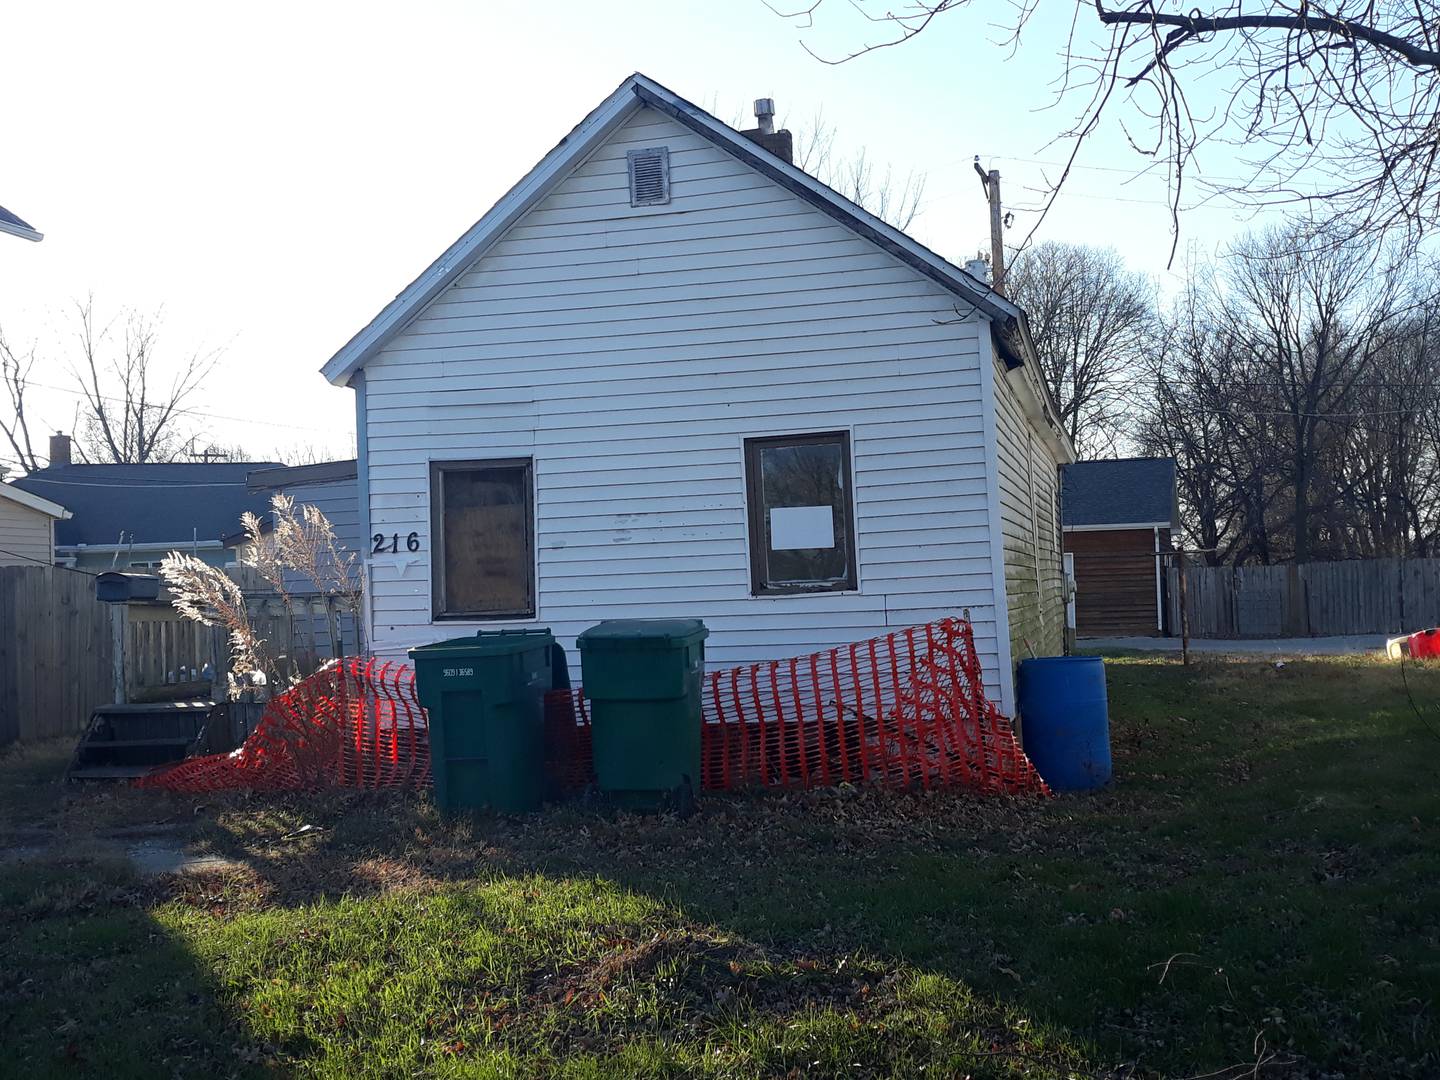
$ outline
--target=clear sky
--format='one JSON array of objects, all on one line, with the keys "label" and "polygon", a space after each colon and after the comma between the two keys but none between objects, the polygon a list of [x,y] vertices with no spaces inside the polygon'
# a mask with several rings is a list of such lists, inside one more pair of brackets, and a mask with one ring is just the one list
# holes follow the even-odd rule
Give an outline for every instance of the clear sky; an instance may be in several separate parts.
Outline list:
[{"label": "clear sky", "polygon": [[[793,129],[822,109],[841,146],[928,176],[925,202],[910,232],[957,262],[986,245],[986,210],[971,158],[1000,169],[1019,236],[1060,148],[1047,145],[1075,108],[1048,109],[1068,7],[1059,0],[1013,56],[981,17],[1000,18],[1010,7],[999,2],[947,16],[915,42],[834,67],[817,62],[799,43],[834,56],[881,32],[833,0],[819,26],[803,30],[754,0],[552,0],[548,2],[256,3],[240,5],[144,2],[10,5],[0,75],[0,202],[46,234],[40,245],[0,234],[0,323],[13,345],[37,344],[56,366],[33,374],[37,382],[64,386],[69,307],[90,292],[101,314],[127,306],[164,311],[162,355],[222,347],[224,362],[192,405],[208,439],[247,447],[257,457],[306,444],[338,457],[353,452],[352,393],[327,385],[318,368],[630,72],[640,70],[730,121],[758,96],[771,96]],[[1095,141],[1039,237],[1115,246],[1131,266],[1163,279],[1171,241],[1162,177],[1131,179],[1137,161],[1114,128]],[[1205,206],[1184,220],[1184,243],[1211,251],[1247,223],[1229,209]],[[38,401],[40,428],[69,428],[75,398],[46,390]]]}]

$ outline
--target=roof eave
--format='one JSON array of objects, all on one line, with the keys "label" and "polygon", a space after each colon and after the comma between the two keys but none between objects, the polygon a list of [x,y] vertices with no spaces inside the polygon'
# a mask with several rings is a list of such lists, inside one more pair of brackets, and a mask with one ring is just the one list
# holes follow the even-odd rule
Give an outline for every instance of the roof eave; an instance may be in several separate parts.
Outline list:
[{"label": "roof eave", "polygon": [[1162,528],[1171,529],[1175,527],[1174,522],[1170,520],[1158,521],[1123,521],[1096,523],[1064,524],[1061,529],[1066,532],[1135,531],[1133,530]]},{"label": "roof eave", "polygon": [[16,503],[59,520],[67,520],[73,517],[71,512],[60,504],[10,484],[0,484],[0,497],[7,498]]},{"label": "roof eave", "polygon": [[333,385],[346,385],[351,375],[382,348],[387,341],[469,268],[476,259],[548,192],[552,182],[582,161],[592,148],[639,108],[632,75],[576,127],[489,210],[328,361],[320,371]]},{"label": "roof eave", "polygon": [[39,242],[44,238],[42,233],[28,226],[0,220],[0,232],[12,235],[35,242]]},{"label": "roof eave", "polygon": [[56,544],[55,549],[57,554],[74,555],[85,553],[109,554],[133,551],[140,552],[204,550],[209,551],[222,549],[224,545],[222,539],[208,539],[202,540],[186,539],[173,541],[139,541],[121,544],[92,544],[83,542],[70,544]]},{"label": "roof eave", "polygon": [[963,299],[990,318],[1004,322],[1020,318],[1021,310],[982,282],[807,173],[642,74],[633,75],[636,95],[646,104],[714,142],[717,146],[761,173]]},{"label": "roof eave", "polygon": [[336,461],[324,462],[305,465],[270,467],[253,471],[247,474],[247,489],[251,494],[279,488],[319,483],[340,482],[356,479],[358,474],[358,463],[355,458]]}]

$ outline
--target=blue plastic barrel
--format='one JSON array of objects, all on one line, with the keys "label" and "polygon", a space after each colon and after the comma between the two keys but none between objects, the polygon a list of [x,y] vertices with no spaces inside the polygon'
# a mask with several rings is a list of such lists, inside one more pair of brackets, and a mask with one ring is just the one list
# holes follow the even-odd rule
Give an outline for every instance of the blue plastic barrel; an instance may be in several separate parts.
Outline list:
[{"label": "blue plastic barrel", "polygon": [[1091,790],[1110,782],[1112,771],[1104,664],[1100,657],[1048,657],[1023,660],[1019,666],[1019,708],[1024,749],[1041,776],[1056,791]]}]

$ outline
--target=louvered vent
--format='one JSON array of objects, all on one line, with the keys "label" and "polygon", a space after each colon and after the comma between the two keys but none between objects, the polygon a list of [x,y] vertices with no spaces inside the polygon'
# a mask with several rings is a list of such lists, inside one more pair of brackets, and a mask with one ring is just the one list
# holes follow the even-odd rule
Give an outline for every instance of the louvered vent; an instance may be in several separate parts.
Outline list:
[{"label": "louvered vent", "polygon": [[655,147],[629,151],[627,156],[631,199],[631,206],[643,206],[668,204],[670,200],[668,147]]}]

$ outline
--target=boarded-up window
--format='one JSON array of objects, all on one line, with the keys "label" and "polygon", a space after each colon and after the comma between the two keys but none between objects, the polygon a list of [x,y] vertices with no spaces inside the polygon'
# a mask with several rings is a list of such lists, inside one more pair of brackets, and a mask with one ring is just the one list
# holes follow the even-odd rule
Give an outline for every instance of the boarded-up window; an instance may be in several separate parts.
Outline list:
[{"label": "boarded-up window", "polygon": [[432,462],[431,479],[432,534],[437,542],[432,567],[433,610],[435,617],[522,617],[534,615],[534,563],[531,462],[527,459],[483,462]]},{"label": "boarded-up window", "polygon": [[757,595],[850,589],[857,588],[853,499],[850,488],[850,454],[848,433],[827,433],[751,439],[745,442],[748,509],[751,546],[752,591]]}]

